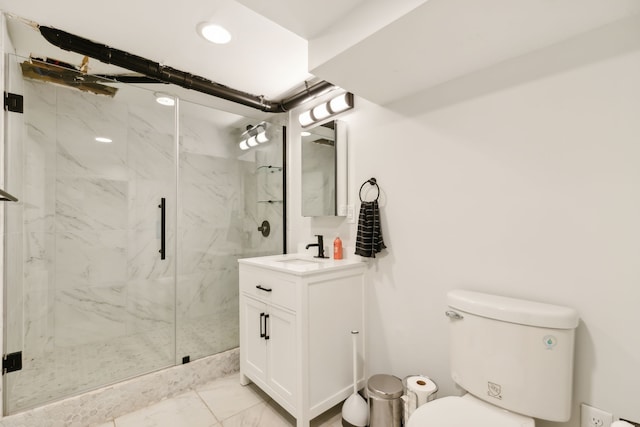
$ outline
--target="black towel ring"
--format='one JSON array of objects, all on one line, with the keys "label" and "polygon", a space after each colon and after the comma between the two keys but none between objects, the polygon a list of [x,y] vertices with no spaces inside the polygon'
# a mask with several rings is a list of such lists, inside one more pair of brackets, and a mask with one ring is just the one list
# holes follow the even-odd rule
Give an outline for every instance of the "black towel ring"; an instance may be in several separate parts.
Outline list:
[{"label": "black towel ring", "polygon": [[376,180],[376,178],[372,177],[364,182],[361,186],[359,192],[359,197],[361,202],[365,202],[364,201],[362,197],[362,190],[363,188],[367,183],[371,185],[376,187],[378,193],[374,201],[378,200],[380,194],[380,190]]}]

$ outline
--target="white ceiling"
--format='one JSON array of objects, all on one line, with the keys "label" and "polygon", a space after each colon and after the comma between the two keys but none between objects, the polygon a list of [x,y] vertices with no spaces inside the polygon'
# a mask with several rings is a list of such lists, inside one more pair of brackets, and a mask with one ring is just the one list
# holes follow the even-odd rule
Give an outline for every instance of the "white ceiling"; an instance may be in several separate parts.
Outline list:
[{"label": "white ceiling", "polygon": [[[640,1],[636,0],[429,0],[370,36],[348,47],[311,70],[316,76],[330,81],[381,105],[386,104],[493,65],[552,45],[611,23],[640,13]],[[309,56],[316,54],[312,42]]]},{"label": "white ceiling", "polygon": [[[273,99],[278,99],[301,88],[304,81],[320,77],[377,103],[384,104],[507,59],[533,51],[640,12],[640,0],[306,0],[185,0],[178,2],[151,0],[114,0],[94,6],[67,0],[0,0],[1,10],[50,26],[195,74],[236,89]],[[231,30],[233,38],[228,45],[213,45],[200,38],[195,31],[197,23],[208,20],[215,21]],[[51,56],[34,50],[48,49],[34,30],[28,43],[15,42],[24,54]],[[92,72],[102,72],[98,63],[91,61]],[[81,58],[71,57],[78,65]]]}]

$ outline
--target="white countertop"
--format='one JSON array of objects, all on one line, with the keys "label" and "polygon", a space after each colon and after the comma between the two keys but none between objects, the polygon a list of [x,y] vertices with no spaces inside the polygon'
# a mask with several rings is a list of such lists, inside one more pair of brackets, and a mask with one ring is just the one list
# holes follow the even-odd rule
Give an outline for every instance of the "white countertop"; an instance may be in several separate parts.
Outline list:
[{"label": "white countertop", "polygon": [[306,254],[283,254],[279,255],[239,259],[239,264],[251,265],[301,276],[315,274],[337,270],[363,267],[367,264],[358,259],[348,259],[336,260],[329,258],[322,259],[313,257]]}]

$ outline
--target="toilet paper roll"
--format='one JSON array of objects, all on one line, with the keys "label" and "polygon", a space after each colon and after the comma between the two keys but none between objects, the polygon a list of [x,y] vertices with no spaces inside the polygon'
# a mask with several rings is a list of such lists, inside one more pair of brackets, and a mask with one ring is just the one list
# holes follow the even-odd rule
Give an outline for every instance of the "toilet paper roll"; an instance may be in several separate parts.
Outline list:
[{"label": "toilet paper roll", "polygon": [[[418,375],[416,376],[411,376],[406,379],[406,384],[408,392],[414,392],[416,400],[415,405],[416,408],[424,404],[433,399],[433,394],[437,391],[437,387],[435,383],[427,377]],[[412,393],[406,393],[410,395]]]},{"label": "toilet paper roll", "polygon": [[612,427],[634,427],[634,425],[625,421],[619,420],[612,423]]}]

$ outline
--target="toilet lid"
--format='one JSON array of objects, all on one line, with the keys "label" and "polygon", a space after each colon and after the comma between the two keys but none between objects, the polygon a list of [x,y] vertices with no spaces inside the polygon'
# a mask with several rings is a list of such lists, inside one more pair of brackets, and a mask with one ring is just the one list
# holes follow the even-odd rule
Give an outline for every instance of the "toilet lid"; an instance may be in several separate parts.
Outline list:
[{"label": "toilet lid", "polygon": [[509,412],[503,409],[495,407],[468,394],[462,397],[453,396],[436,399],[419,407],[410,417],[407,427],[461,427],[465,426],[482,427],[534,427],[534,422],[532,418]]}]

